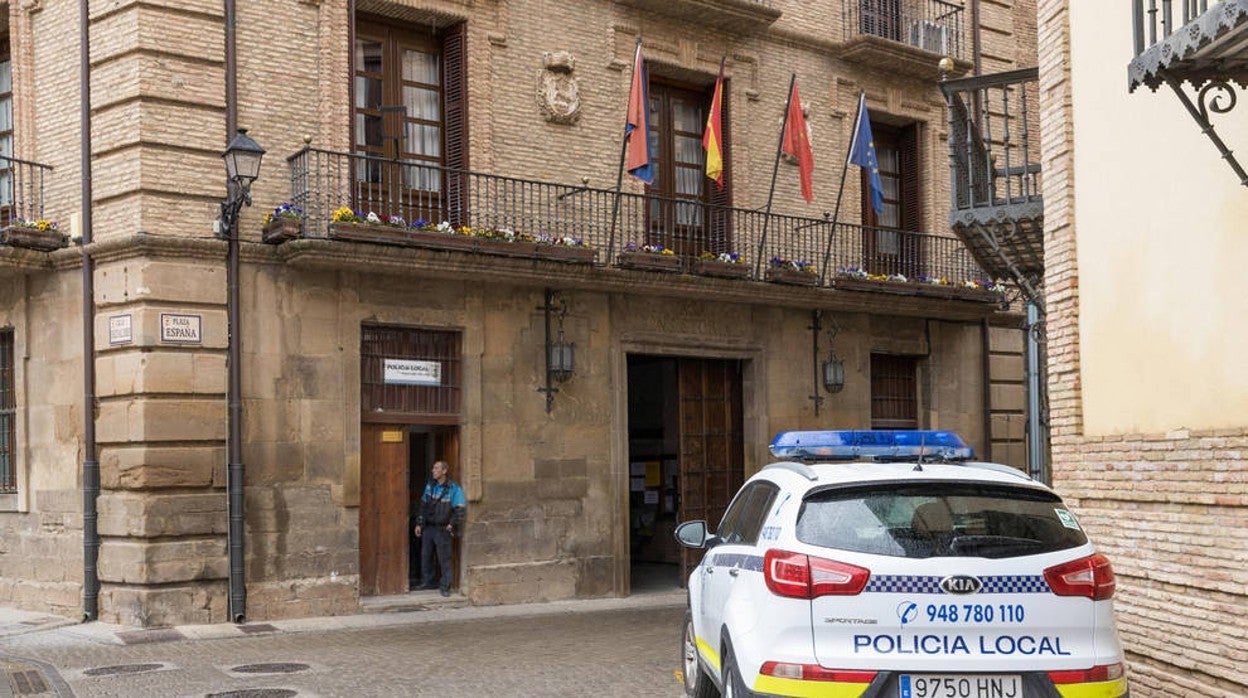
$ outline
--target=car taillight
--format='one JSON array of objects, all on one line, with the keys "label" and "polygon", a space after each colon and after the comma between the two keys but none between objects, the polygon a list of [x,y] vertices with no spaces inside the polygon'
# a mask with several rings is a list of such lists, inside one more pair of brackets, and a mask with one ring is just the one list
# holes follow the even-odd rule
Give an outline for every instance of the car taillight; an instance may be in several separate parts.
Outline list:
[{"label": "car taillight", "polygon": [[1100,665],[1084,670],[1062,671],[1053,671],[1047,673],[1054,684],[1069,684],[1102,682],[1116,680],[1123,676],[1124,671],[1122,663],[1118,663],[1110,665]]},{"label": "car taillight", "polygon": [[849,564],[793,552],[771,549],[766,552],[764,559],[764,577],[768,588],[775,594],[788,597],[810,599],[826,595],[855,595],[861,592],[870,576],[870,570]]},{"label": "car taillight", "polygon": [[1061,596],[1084,596],[1093,600],[1104,600],[1112,598],[1116,587],[1116,580],[1110,563],[1106,557],[1099,553],[1047,569],[1044,573],[1044,577],[1055,594]]},{"label": "car taillight", "polygon": [[818,665],[787,663],[768,661],[763,664],[760,670],[761,674],[778,678],[809,681],[839,682],[846,683],[870,683],[875,679],[877,672],[873,671],[859,671],[826,669]]}]

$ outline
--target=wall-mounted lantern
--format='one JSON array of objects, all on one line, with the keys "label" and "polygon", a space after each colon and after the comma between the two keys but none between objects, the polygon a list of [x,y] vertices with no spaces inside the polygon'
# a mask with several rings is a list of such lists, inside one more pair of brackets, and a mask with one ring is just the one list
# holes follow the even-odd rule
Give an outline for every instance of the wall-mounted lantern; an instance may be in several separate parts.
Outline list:
[{"label": "wall-mounted lantern", "polygon": [[544,312],[545,328],[545,385],[536,389],[545,394],[547,413],[552,412],[554,395],[559,390],[554,383],[564,383],[573,376],[575,369],[575,344],[564,339],[564,322],[567,312],[567,304],[565,299],[552,289],[545,289],[545,304],[538,309]]}]

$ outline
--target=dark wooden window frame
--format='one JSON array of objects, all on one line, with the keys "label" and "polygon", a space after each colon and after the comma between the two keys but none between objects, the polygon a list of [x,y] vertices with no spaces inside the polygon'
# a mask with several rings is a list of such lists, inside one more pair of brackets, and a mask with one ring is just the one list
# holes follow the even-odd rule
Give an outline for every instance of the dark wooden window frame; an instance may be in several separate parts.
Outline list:
[{"label": "dark wooden window frame", "polygon": [[918,357],[873,353],[870,358],[871,374],[871,428],[876,429],[919,429],[918,390]]},{"label": "dark wooden window frame", "polygon": [[[380,16],[359,14],[352,28],[350,59],[350,135],[352,152],[402,160],[410,164],[407,171],[395,164],[392,172],[367,172],[367,179],[379,180],[391,189],[386,191],[356,191],[357,199],[363,194],[379,207],[393,209],[374,211],[380,215],[399,215],[411,219],[421,218],[446,220],[457,226],[467,219],[469,152],[468,144],[467,51],[466,23],[460,23],[435,31],[429,27],[408,24]],[[402,90],[405,84],[430,89],[435,85],[403,81],[401,62],[404,47],[428,51],[439,56],[440,82],[440,109],[441,145],[438,157],[430,157],[405,150],[407,124],[431,124],[435,122],[408,117],[403,108]],[[383,55],[389,58],[381,74],[364,73],[356,63],[356,46],[361,36],[382,41]],[[410,170],[411,162],[424,162],[444,168],[437,192],[428,192],[407,185],[406,177],[421,175]],[[357,107],[357,78],[379,76],[382,80],[382,109]],[[384,140],[380,148],[359,143],[357,138],[358,120],[363,115],[380,117]]]},{"label": "dark wooden window frame", "polygon": [[[647,186],[646,193],[664,198],[658,220],[652,218],[650,206],[646,209],[647,230],[651,231],[650,242],[672,247],[679,254],[695,257],[704,251],[735,251],[732,246],[730,212],[732,204],[731,131],[731,79],[725,78],[721,104],[722,149],[724,168],[722,189],[705,176],[705,153],[698,172],[703,192],[698,199],[690,198],[702,207],[700,224],[684,231],[676,230],[675,189],[677,167],[674,156],[676,134],[674,130],[670,101],[673,96],[681,95],[698,99],[703,108],[695,132],[684,132],[680,135],[696,136],[700,143],[713,97],[714,81],[709,85],[697,85],[651,75],[649,79],[650,98],[660,97],[663,116],[656,129],[652,123],[652,131],[658,131],[658,151],[654,155],[658,163],[657,186]],[[672,231],[676,231],[676,240],[672,240]]]},{"label": "dark wooden window frame", "polygon": [[[923,124],[917,122],[902,127],[898,127],[872,121],[872,134],[878,155],[881,150],[892,149],[898,153],[898,172],[886,173],[883,169],[884,158],[879,158],[882,176],[892,175],[898,179],[898,198],[885,201],[895,203],[899,209],[897,230],[907,232],[923,232],[925,227],[923,206],[922,143]],[[881,227],[878,217],[871,203],[868,173],[863,169],[860,175],[861,209],[864,229],[863,238],[864,268],[871,273],[884,274],[902,274],[908,278],[926,273],[924,242],[922,237],[891,232],[892,227]],[[886,236],[893,239],[882,240]]]}]

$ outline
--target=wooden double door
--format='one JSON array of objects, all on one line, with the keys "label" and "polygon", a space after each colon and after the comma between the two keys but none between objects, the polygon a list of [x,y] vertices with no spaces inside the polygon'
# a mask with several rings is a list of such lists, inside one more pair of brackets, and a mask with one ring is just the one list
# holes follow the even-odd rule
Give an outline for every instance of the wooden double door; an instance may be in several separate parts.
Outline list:
[{"label": "wooden double door", "polygon": [[[361,425],[360,501],[359,516],[360,594],[364,596],[404,594],[410,590],[419,563],[411,558],[420,550],[412,532],[412,508],[417,506],[433,460],[446,460],[451,466],[450,476],[458,482],[457,470],[459,445],[456,427],[365,423]],[[456,538],[451,562],[456,571],[454,585],[458,585],[459,544]]]}]

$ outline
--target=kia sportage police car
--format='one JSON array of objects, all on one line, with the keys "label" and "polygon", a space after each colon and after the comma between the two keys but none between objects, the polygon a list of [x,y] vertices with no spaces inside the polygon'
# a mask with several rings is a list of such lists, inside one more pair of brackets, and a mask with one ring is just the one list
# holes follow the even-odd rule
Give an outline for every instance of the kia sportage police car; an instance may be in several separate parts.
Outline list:
[{"label": "kia sportage police car", "polygon": [[779,461],[765,467],[742,486],[713,534],[702,520],[682,523],[676,531],[680,543],[706,551],[688,581],[689,606],[681,649],[685,690],[692,697],[801,696],[919,698],[1116,698],[1129,695],[1112,607],[1115,579],[1109,561],[1095,550],[1075,518],[1051,489],[1009,466],[972,461],[972,452],[955,433],[942,431],[780,432],[770,447]]}]

